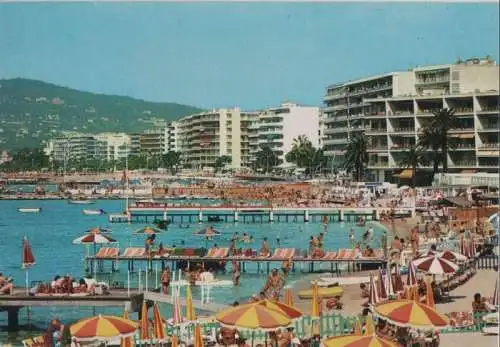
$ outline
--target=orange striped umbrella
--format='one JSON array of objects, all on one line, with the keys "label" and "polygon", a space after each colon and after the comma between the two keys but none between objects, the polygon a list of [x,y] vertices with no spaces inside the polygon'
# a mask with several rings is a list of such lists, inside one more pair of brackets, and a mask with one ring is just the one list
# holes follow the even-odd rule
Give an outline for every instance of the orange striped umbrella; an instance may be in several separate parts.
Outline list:
[{"label": "orange striped umbrella", "polygon": [[274,330],[281,327],[285,327],[291,325],[291,319],[283,313],[269,308],[258,303],[253,303],[249,304],[241,305],[235,307],[231,307],[218,313],[215,317],[217,321],[223,325],[230,327],[234,327],[242,329],[257,330]]},{"label": "orange striped umbrella", "polygon": [[424,329],[447,326],[449,322],[448,318],[431,307],[412,300],[396,300],[374,306],[373,311],[374,314],[382,319],[387,321],[392,324],[403,327],[412,327],[418,329]]},{"label": "orange striped umbrella", "polygon": [[435,308],[434,294],[430,280],[427,280],[426,283],[426,304],[431,307],[434,308]]},{"label": "orange striped umbrella", "polygon": [[294,306],[294,304],[292,288],[286,288],[284,295],[284,303],[289,306]]},{"label": "orange striped umbrella", "polygon": [[190,285],[186,286],[186,319],[189,321],[196,321],[197,318],[196,315],[193,304],[192,299],[191,287],[189,286]]},{"label": "orange striped umbrella", "polygon": [[163,341],[166,339],[166,335],[164,327],[163,320],[160,313],[159,308],[157,303],[154,304],[153,313],[153,320],[154,334],[154,338],[157,340]]},{"label": "orange striped umbrella", "polygon": [[259,302],[258,303],[265,306],[267,306],[266,307],[280,312],[292,319],[297,319],[303,316],[303,312],[296,308],[282,303],[277,301],[263,300]]},{"label": "orange striped umbrella", "polygon": [[370,336],[374,334],[375,334],[375,328],[374,324],[373,317],[372,315],[368,315],[367,317],[366,315],[365,327],[365,331],[364,335],[366,336]]},{"label": "orange striped umbrella", "polygon": [[81,320],[71,326],[70,331],[71,335],[79,341],[92,341],[94,340],[107,341],[118,338],[123,338],[133,336],[137,329],[137,324],[129,319],[113,316],[102,316],[97,316]]},{"label": "orange striped umbrella", "polygon": [[149,341],[150,339],[149,329],[148,312],[146,301],[144,301],[142,307],[141,311],[140,330],[140,335],[139,339],[142,341]]},{"label": "orange striped umbrella", "polygon": [[327,347],[397,347],[397,345],[393,342],[379,337],[375,335],[366,336],[360,335],[347,335],[345,336],[339,336],[326,339],[322,341],[322,346]]},{"label": "orange striped umbrella", "polygon": [[[135,344],[132,336],[128,336],[130,337],[121,338],[120,345],[120,347],[131,347],[135,346]],[[125,310],[124,313],[123,318],[128,320],[129,319],[127,310]]]},{"label": "orange striped umbrella", "polygon": [[171,347],[178,347],[178,339],[176,335],[173,335],[171,338]]},{"label": "orange striped umbrella", "polygon": [[360,335],[362,334],[361,329],[361,323],[358,317],[357,316],[354,327],[354,332],[353,330],[354,335]]},{"label": "orange striped umbrella", "polygon": [[200,323],[195,325],[194,334],[194,347],[202,347],[204,346],[203,337],[201,331]]},{"label": "orange striped umbrella", "polygon": [[313,284],[312,293],[312,301],[311,318],[319,318],[321,314],[320,309],[319,292],[319,288],[316,282]]}]

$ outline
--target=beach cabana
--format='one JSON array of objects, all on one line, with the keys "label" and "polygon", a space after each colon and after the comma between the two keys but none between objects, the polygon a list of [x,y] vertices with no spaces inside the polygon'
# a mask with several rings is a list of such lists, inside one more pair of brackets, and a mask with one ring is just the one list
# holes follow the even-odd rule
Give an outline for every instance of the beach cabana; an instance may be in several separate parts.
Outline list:
[{"label": "beach cabana", "polygon": [[393,342],[379,337],[375,335],[366,336],[358,334],[352,335],[340,336],[328,338],[322,341],[321,344],[322,347],[397,347],[398,345]]},{"label": "beach cabana", "polygon": [[136,323],[128,319],[114,316],[108,316],[101,315],[81,320],[71,326],[70,329],[71,336],[82,342],[89,341],[96,341],[105,342],[113,340],[117,338],[126,338],[134,335],[138,327]]},{"label": "beach cabana", "polygon": [[373,314],[381,319],[388,321],[391,324],[401,327],[406,327],[418,329],[427,330],[446,327],[449,323],[449,319],[445,316],[429,306],[412,300],[408,300],[397,300],[373,306]]}]

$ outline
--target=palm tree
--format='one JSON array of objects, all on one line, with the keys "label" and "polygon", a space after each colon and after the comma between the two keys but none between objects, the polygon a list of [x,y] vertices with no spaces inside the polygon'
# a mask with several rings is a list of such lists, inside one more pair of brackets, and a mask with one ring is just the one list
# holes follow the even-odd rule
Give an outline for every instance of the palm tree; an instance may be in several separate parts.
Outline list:
[{"label": "palm tree", "polygon": [[171,174],[175,174],[177,170],[176,170],[181,160],[180,153],[175,151],[168,151],[166,154],[162,155],[161,160],[163,165],[170,170]]},{"label": "palm tree", "polygon": [[267,173],[271,171],[275,167],[280,164],[279,158],[276,152],[272,150],[269,146],[263,146],[261,150],[256,153],[255,160],[255,164],[256,168],[260,168]]},{"label": "palm tree", "polygon": [[439,142],[439,146],[441,150],[442,155],[443,169],[443,173],[446,173],[448,170],[448,165],[447,156],[449,147],[448,134],[450,130],[454,129],[459,127],[459,123],[458,118],[454,117],[455,111],[452,109],[445,108],[433,112],[434,116],[429,126],[436,129],[437,142]]},{"label": "palm tree", "polygon": [[365,168],[368,163],[367,140],[363,133],[356,135],[352,136],[349,141],[345,148],[345,153],[343,166],[346,171],[350,172],[354,172],[357,181],[361,181],[363,180]]},{"label": "palm tree", "polygon": [[432,151],[431,160],[433,163],[433,176],[438,172],[439,166],[443,161],[443,156],[440,150],[441,149],[440,136],[439,138],[440,131],[439,129],[431,126],[425,126],[423,130],[418,142],[418,146],[424,149],[429,149]]},{"label": "palm tree", "polygon": [[217,158],[214,165],[214,172],[217,173],[219,169],[223,168],[227,164],[231,163],[232,161],[232,160],[231,156],[224,155]]},{"label": "palm tree", "polygon": [[412,168],[412,187],[414,188],[416,185],[416,178],[417,170],[420,165],[424,165],[426,163],[426,159],[424,149],[421,147],[412,145],[408,151],[403,152],[403,156],[398,164],[404,168]]}]

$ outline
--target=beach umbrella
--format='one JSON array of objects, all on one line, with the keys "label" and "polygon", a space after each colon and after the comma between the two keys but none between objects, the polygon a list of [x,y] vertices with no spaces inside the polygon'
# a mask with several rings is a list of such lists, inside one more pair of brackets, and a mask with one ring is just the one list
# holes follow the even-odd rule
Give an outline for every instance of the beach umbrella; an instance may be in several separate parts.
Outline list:
[{"label": "beach umbrella", "polygon": [[292,319],[297,319],[303,316],[303,312],[296,308],[277,301],[265,300],[264,300],[257,302],[260,304],[266,306],[266,307],[280,312]]},{"label": "beach umbrella", "polygon": [[412,288],[414,287],[405,286],[404,288],[404,292],[403,297],[406,299],[411,300],[412,298]]},{"label": "beach umbrella", "polygon": [[194,333],[194,347],[203,347],[204,345],[202,333],[200,324],[196,324],[195,326]]},{"label": "beach umbrella", "polygon": [[459,266],[451,261],[440,257],[436,255],[432,255],[413,260],[411,263],[419,270],[433,275],[439,275],[455,273],[458,270]]},{"label": "beach umbrella", "polygon": [[495,284],[494,290],[492,298],[492,305],[494,306],[498,306],[499,304],[498,282],[498,278],[497,277]]},{"label": "beach umbrella", "polygon": [[109,341],[118,338],[125,338],[134,335],[137,329],[137,323],[134,322],[128,319],[114,316],[104,316],[100,315],[94,317],[83,319],[74,324],[70,328],[70,332],[72,337],[76,338],[77,341]]},{"label": "beach umbrella", "polygon": [[192,295],[190,285],[186,286],[186,319],[189,321],[196,321],[197,318],[195,312],[192,300]]},{"label": "beach umbrella", "polygon": [[141,228],[134,231],[133,233],[136,234],[142,234],[151,235],[164,232],[164,230],[151,226],[148,226]]},{"label": "beach umbrella", "polygon": [[310,313],[311,318],[316,319],[320,317],[321,313],[320,303],[319,292],[319,287],[316,282],[313,284],[312,293],[312,304],[311,315]]},{"label": "beach umbrella", "polygon": [[453,262],[462,261],[466,261],[468,258],[464,255],[460,253],[449,250],[446,250],[442,252],[437,254],[440,257]]},{"label": "beach umbrella", "polygon": [[354,335],[339,336],[328,338],[322,341],[321,346],[324,347],[397,347],[398,345],[393,342],[379,337],[373,334],[369,336],[358,335],[354,334]]},{"label": "beach umbrella", "polygon": [[392,274],[391,271],[387,270],[385,276],[385,285],[387,296],[388,297],[394,296],[395,295],[395,291],[392,278]]},{"label": "beach umbrella", "polygon": [[413,286],[418,284],[416,273],[415,264],[414,266],[413,262],[410,262],[408,267],[408,271],[406,283],[407,286]]},{"label": "beach umbrella", "polygon": [[426,281],[426,305],[428,305],[430,307],[435,308],[434,293],[432,287],[431,281],[432,280],[428,279]]},{"label": "beach umbrella", "polygon": [[356,320],[354,325],[353,334],[356,335],[360,335],[362,334],[361,323],[359,317],[356,317]]},{"label": "beach umbrella", "polygon": [[368,315],[366,316],[365,325],[365,330],[364,335],[366,336],[370,336],[375,334],[375,327],[372,315]]},{"label": "beach umbrella", "polygon": [[[131,347],[135,346],[135,344],[133,340],[133,336],[128,336],[130,337],[121,338],[120,341],[120,347]],[[123,318],[127,320],[129,319],[128,312],[126,309],[124,312]]]},{"label": "beach umbrella", "polygon": [[117,241],[107,236],[100,233],[89,233],[87,234],[82,236],[78,238],[73,240],[73,244],[105,244],[114,243]]},{"label": "beach umbrella", "polygon": [[284,303],[289,306],[294,306],[293,295],[292,289],[293,288],[289,287],[285,289],[284,296]]},{"label": "beach umbrella", "polygon": [[171,338],[171,347],[176,347],[180,346],[178,344],[178,339],[176,335],[173,335]]},{"label": "beach umbrella", "polygon": [[139,340],[143,342],[145,341],[149,341],[150,339],[149,327],[148,312],[146,301],[143,301],[141,312],[140,327],[140,331]]},{"label": "beach umbrella", "polygon": [[372,273],[370,273],[370,280],[369,299],[369,305],[374,305],[378,303],[379,302],[379,298],[378,294],[377,289],[374,278]]},{"label": "beach umbrella", "polygon": [[379,299],[386,299],[388,298],[388,294],[386,289],[384,281],[384,277],[381,269],[379,269],[377,287],[378,291]]},{"label": "beach umbrella", "polygon": [[417,329],[429,329],[446,327],[449,323],[448,318],[431,307],[413,300],[394,300],[374,306],[373,313],[380,318],[387,321],[391,324],[402,327],[411,327]]},{"label": "beach umbrella", "polygon": [[162,342],[165,341],[166,337],[163,320],[160,313],[159,308],[157,303],[155,303],[153,309],[153,329],[154,334],[153,335],[155,339]]},{"label": "beach umbrella", "polygon": [[193,232],[193,235],[200,236],[209,237],[222,235],[220,234],[222,233],[216,230],[211,227],[207,227],[198,231]]},{"label": "beach umbrella", "polygon": [[271,309],[258,303],[251,303],[228,308],[216,314],[215,318],[221,325],[234,328],[242,329],[267,331],[289,326],[292,322],[290,318],[281,312]]},{"label": "beach umbrella", "polygon": [[92,233],[96,234],[107,233],[111,233],[112,231],[112,230],[108,228],[96,227],[94,228],[93,228],[85,230],[86,233]]}]

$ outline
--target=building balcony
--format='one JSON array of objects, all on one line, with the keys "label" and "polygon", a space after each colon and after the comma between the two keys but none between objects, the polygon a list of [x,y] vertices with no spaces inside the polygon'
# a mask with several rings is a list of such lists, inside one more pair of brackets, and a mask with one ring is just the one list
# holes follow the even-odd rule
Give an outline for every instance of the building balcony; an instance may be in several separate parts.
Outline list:
[{"label": "building balcony", "polygon": [[449,76],[445,76],[447,77],[438,77],[418,78],[418,76],[416,82],[415,80],[415,85],[425,85],[444,84],[448,84],[450,83],[450,79]]},{"label": "building balcony", "polygon": [[348,127],[341,127],[337,128],[325,128],[324,131],[325,136],[326,134],[343,133],[347,133],[349,129]]},{"label": "building balcony", "polygon": [[480,150],[493,149],[499,149],[500,147],[500,143],[484,143],[478,146],[479,151]]},{"label": "building balcony", "polygon": [[500,148],[495,148],[497,149],[492,149],[486,150],[482,149],[477,152],[477,156],[480,157],[496,157],[496,158],[500,157]]},{"label": "building balcony", "polygon": [[348,95],[344,92],[342,93],[334,93],[325,95],[323,99],[326,101],[334,100],[344,98]]},{"label": "building balcony", "polygon": [[414,135],[415,133],[415,128],[397,127],[399,128],[393,128],[393,131],[389,130],[389,135],[393,135],[396,134],[400,135],[401,134],[407,134]]},{"label": "building balcony", "polygon": [[337,139],[324,139],[323,141],[324,145],[335,144],[347,144],[348,142],[348,140],[346,136],[345,138]]},{"label": "building balcony", "polygon": [[454,108],[455,112],[455,115],[473,115],[474,111],[473,108]]},{"label": "building balcony", "polygon": [[374,146],[367,147],[367,152],[387,152],[388,148],[387,143],[386,145],[382,145]]},{"label": "building balcony", "polygon": [[484,106],[486,107],[482,107],[480,111],[479,109],[476,113],[479,115],[484,115],[497,114],[500,112],[500,108],[496,106],[493,107],[489,106]]},{"label": "building balcony", "polygon": [[385,84],[376,85],[372,87],[365,87],[349,91],[348,96],[357,96],[372,93],[383,91],[383,90],[392,89],[392,84],[389,83]]},{"label": "building balcony", "polygon": [[417,117],[434,117],[433,110],[429,109],[423,109],[421,110],[417,110],[415,113]]},{"label": "building balcony", "polygon": [[385,168],[389,168],[390,166],[388,162],[369,162],[368,164],[368,168],[371,169]]},{"label": "building balcony", "polygon": [[449,163],[449,167],[452,168],[463,168],[476,167],[477,165],[476,161],[474,160],[467,161],[463,160],[465,161],[458,161]]},{"label": "building balcony", "polygon": [[409,111],[398,111],[392,112],[388,111],[388,115],[389,117],[400,118],[410,117],[413,118],[414,116],[413,112]]},{"label": "building balcony", "polygon": [[340,110],[346,109],[348,108],[347,104],[339,104],[341,105],[337,105],[329,106],[325,107],[323,110],[325,113],[332,112]]},{"label": "building balcony", "polygon": [[367,128],[369,129],[365,129],[365,131],[366,135],[386,135],[387,133],[387,129],[385,128]]},{"label": "building balcony", "polygon": [[489,126],[481,128],[478,128],[477,131],[478,132],[482,133],[487,132],[499,132],[500,130],[498,126],[499,125],[492,125],[494,126],[489,125]]},{"label": "building balcony", "polygon": [[364,113],[363,119],[375,119],[386,118],[386,113],[383,111],[378,111],[380,112],[376,112]]},{"label": "building balcony", "polygon": [[414,144],[409,143],[407,144],[395,144],[390,146],[390,151],[406,151],[410,149]]}]

